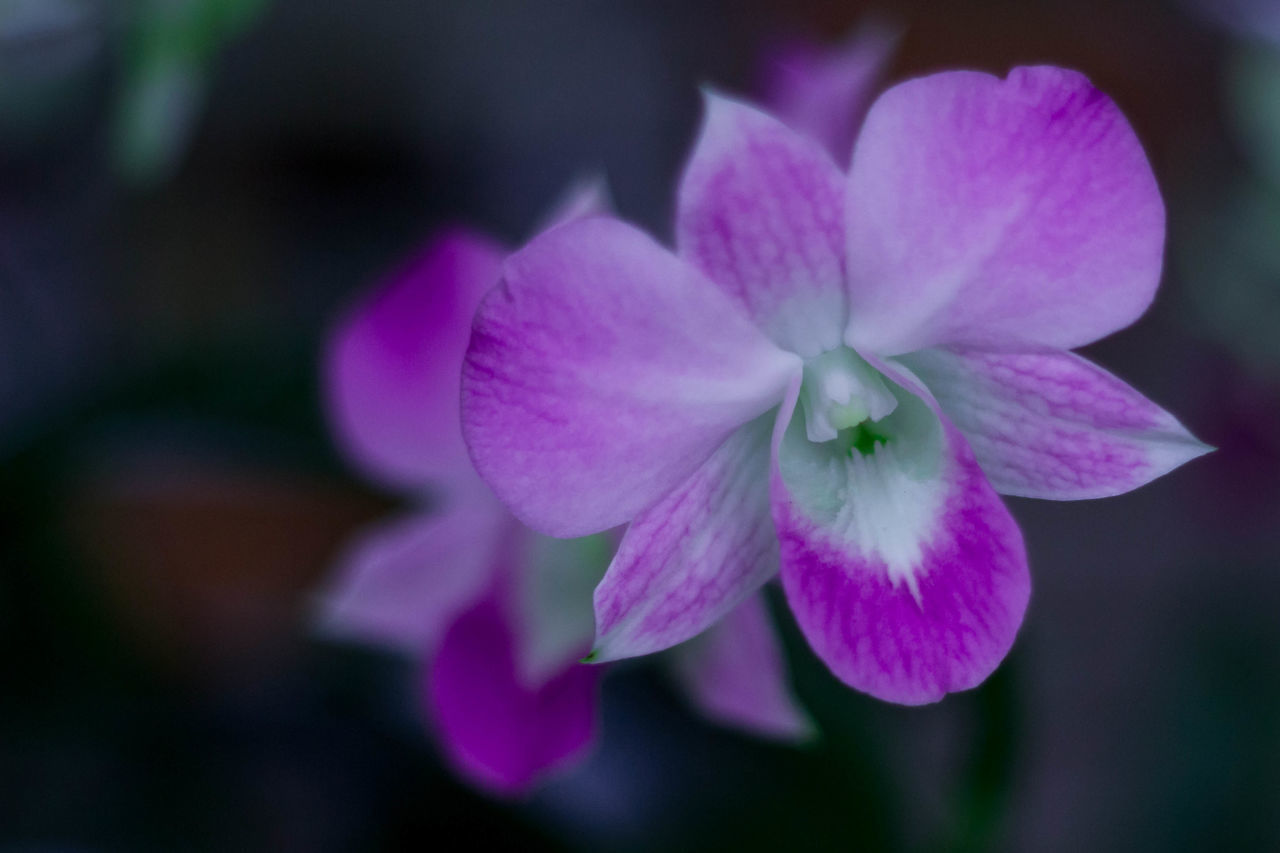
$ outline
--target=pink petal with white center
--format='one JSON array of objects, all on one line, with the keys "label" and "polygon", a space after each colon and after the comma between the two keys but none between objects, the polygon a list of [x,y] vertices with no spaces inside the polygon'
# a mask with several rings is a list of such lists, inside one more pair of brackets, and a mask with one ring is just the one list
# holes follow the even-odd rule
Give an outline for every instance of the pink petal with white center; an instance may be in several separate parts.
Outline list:
[{"label": "pink petal with white center", "polygon": [[424,700],[446,757],[459,773],[494,793],[509,796],[523,794],[545,777],[585,757],[595,739],[597,728],[598,685],[603,670],[567,660],[541,683],[532,687],[522,679],[516,660],[516,638],[508,612],[499,600],[489,597],[454,621],[425,670]]},{"label": "pink petal with white center", "polygon": [[818,142],[797,133],[763,111],[708,92],[704,125],[679,187],[676,229],[679,253],[727,292],[778,345],[808,357],[839,345],[847,316],[843,264],[844,176]]},{"label": "pink petal with white center", "polygon": [[791,609],[814,651],[843,682],[883,700],[907,704],[933,703],[948,693],[976,686],[990,674],[1011,648],[1031,591],[1021,532],[981,472],[958,430],[938,418],[922,400],[901,391],[897,410],[875,426],[890,438],[867,455],[839,440],[817,444],[807,441],[801,411],[776,439],[772,510],[781,545],[781,578]]},{"label": "pink petal with white center", "polygon": [[1143,149],[1117,106],[1078,73],[1051,67],[1015,68],[1005,80],[977,72],[946,72],[909,81],[889,89],[871,108],[854,150],[846,198],[851,317],[845,340],[857,349],[890,356],[946,343],[1001,350],[1069,348],[1088,343],[1134,322],[1151,303],[1160,275],[1165,222],[1163,202]]},{"label": "pink petal with white center", "polygon": [[691,638],[704,631],[762,586],[777,570],[777,542],[769,516],[768,481],[771,416],[764,416],[738,430],[695,472],[663,498],[640,514],[628,529],[605,576],[595,591],[596,640],[591,660],[606,661],[661,651]]},{"label": "pink petal with white center", "polygon": [[506,558],[514,537],[519,534],[517,523],[487,490],[460,491],[442,512],[410,516],[378,527],[358,541],[340,562],[338,572],[321,599],[317,627],[325,633],[389,646],[416,656],[433,647],[456,614],[476,601],[493,581],[495,571]]},{"label": "pink petal with white center", "polygon": [[694,707],[712,721],[758,735],[785,740],[803,740],[813,735],[813,724],[791,689],[786,661],[762,595],[755,595],[746,600],[705,633],[672,651],[671,666],[676,679]]},{"label": "pink petal with white center", "polygon": [[470,332],[471,318],[484,293],[498,281],[503,249],[480,235],[454,229],[437,237],[418,255],[360,301],[345,316],[330,339],[325,368],[325,386],[330,423],[345,454],[369,476],[394,488],[419,488],[431,480],[474,479],[458,425],[459,373]]},{"label": "pink petal with white center", "polygon": [[875,88],[887,66],[898,39],[898,30],[881,23],[874,22],[859,28],[843,45],[830,49],[806,42],[794,42],[783,47],[764,64],[763,99],[771,112],[791,127],[821,143],[840,166],[847,166],[858,129],[871,103]]},{"label": "pink petal with white center", "polygon": [[602,531],[631,519],[690,475],[738,427],[776,405],[801,360],[773,345],[710,281],[636,229],[616,220],[597,216],[546,231],[507,261],[502,285],[491,292],[478,311],[463,374],[463,425],[475,468],[522,521],[549,535],[567,537]]},{"label": "pink petal with white center", "polygon": [[988,480],[999,493],[1062,500],[1107,497],[1135,489],[1211,449],[1194,438],[1173,416],[1106,371],[1071,353],[997,353],[933,348],[900,358],[928,387],[951,421],[963,432]]}]

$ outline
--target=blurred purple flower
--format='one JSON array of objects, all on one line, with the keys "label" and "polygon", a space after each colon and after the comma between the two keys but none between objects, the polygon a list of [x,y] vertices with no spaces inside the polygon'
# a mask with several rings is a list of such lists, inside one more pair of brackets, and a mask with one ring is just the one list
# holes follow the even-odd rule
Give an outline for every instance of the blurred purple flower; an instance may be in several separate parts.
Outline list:
[{"label": "blurred purple flower", "polygon": [[[323,600],[324,630],[399,648],[421,660],[422,700],[445,754],[460,773],[492,792],[523,793],[549,773],[583,757],[595,737],[600,668],[581,665],[594,633],[591,593],[609,561],[615,543],[607,534],[562,541],[533,533],[514,519],[472,471],[461,437],[458,408],[461,366],[474,310],[486,290],[496,282],[503,250],[489,239],[458,229],[441,234],[416,258],[359,302],[337,327],[329,351],[325,377],[330,418],[342,449],[371,479],[411,497],[435,486],[443,498],[443,509],[416,513],[372,531],[350,551]],[[810,723],[789,692],[787,671],[762,598],[749,598],[714,630],[673,652],[674,671],[693,704],[714,720],[772,737],[795,738],[806,735]],[[592,185],[573,194],[552,219],[561,222],[605,209],[603,189]]]},{"label": "blurred purple flower", "polygon": [[898,31],[886,23],[872,21],[854,31],[845,44],[833,51],[806,40],[791,40],[779,45],[770,52],[763,63],[760,88],[763,100],[777,116],[792,128],[819,141],[842,167],[847,167],[855,137],[898,40]]},{"label": "blurred purple flower", "polygon": [[1117,107],[1078,73],[1041,66],[1015,69],[1005,80],[972,71],[936,74],[897,85],[876,100],[862,128],[846,175],[819,143],[749,105],[709,93],[705,124],[678,191],[677,256],[618,219],[600,215],[552,228],[505,261],[502,284],[483,300],[463,371],[463,429],[476,468],[520,519],[551,536],[578,536],[632,522],[594,598],[597,632],[593,658],[602,662],[661,650],[701,633],[778,573],[800,627],[819,656],[847,684],[883,699],[916,705],[980,683],[1008,652],[1023,617],[1030,586],[1021,534],[996,493],[1064,500],[1125,493],[1206,451],[1174,418],[1101,369],[1066,351],[1128,326],[1148,307],[1158,283],[1165,227],[1163,203],[1141,146]]}]

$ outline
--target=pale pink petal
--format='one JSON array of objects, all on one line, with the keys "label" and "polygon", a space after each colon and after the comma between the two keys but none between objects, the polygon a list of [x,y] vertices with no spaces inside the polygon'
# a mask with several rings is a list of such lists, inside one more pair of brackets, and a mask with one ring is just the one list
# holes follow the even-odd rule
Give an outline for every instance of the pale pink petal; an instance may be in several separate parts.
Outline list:
[{"label": "pale pink petal", "polygon": [[797,133],[769,115],[747,105],[708,92],[704,126],[679,188],[676,230],[679,253],[724,289],[779,345],[807,357],[839,345],[847,314],[843,266],[843,175],[819,143]]},{"label": "pale pink petal", "polygon": [[1132,323],[1149,306],[1160,276],[1164,230],[1164,206],[1143,149],[1118,107],[1078,73],[1050,67],[1015,68],[1005,80],[977,72],[946,72],[895,85],[874,103],[855,146],[848,186],[847,209],[850,311],[846,341],[860,350],[891,356],[939,344],[965,344],[989,349],[1068,348],[1087,343]]},{"label": "pale pink petal", "polygon": [[900,358],[928,387],[952,422],[963,432],[988,480],[999,493],[1062,500],[1111,496],[1137,488],[1211,449],[1194,438],[1174,417],[1110,374],[1072,353],[1005,354],[951,349],[929,349]]},{"label": "pale pink petal", "polygon": [[629,520],[696,470],[734,429],[776,405],[787,382],[800,369],[799,358],[772,345],[712,283],[635,228],[601,216],[581,220],[546,231],[507,261],[502,285],[491,293],[479,309],[463,373],[464,430],[476,468],[509,507],[530,526],[556,537],[598,532]]},{"label": "pale pink petal", "polygon": [[816,653],[844,683],[886,701],[918,705],[979,684],[1008,653],[1021,622],[1031,589],[1020,531],[977,466],[960,433],[917,398],[899,389],[899,406],[875,427],[890,438],[867,455],[837,439],[819,444],[808,441],[799,410],[786,431],[777,435],[772,483],[774,518],[781,544],[781,577],[787,597],[800,627]]},{"label": "pale pink petal", "polygon": [[604,661],[646,654],[674,646],[704,631],[760,587],[777,572],[777,542],[769,516],[768,474],[771,416],[764,416],[738,430],[688,479],[638,516],[626,533],[611,566],[595,592],[596,640],[591,660]]},{"label": "pale pink petal", "polygon": [[585,757],[594,740],[597,727],[598,685],[602,670],[569,660],[540,685],[530,688],[519,675],[513,646],[515,641],[509,618],[498,601],[487,599],[455,621],[425,668],[424,699],[444,754],[459,773],[492,792],[508,796],[522,794],[551,773]]},{"label": "pale pink petal", "polygon": [[693,706],[712,721],[759,735],[787,740],[803,740],[814,734],[813,724],[791,689],[786,661],[762,595],[756,595],[749,598],[704,633],[671,651],[672,672]]},{"label": "pale pink petal", "polygon": [[458,422],[459,375],[474,311],[484,293],[497,282],[503,250],[495,243],[468,231],[453,230],[436,237],[423,251],[359,301],[343,318],[329,341],[324,380],[328,413],[336,438],[347,457],[367,475],[393,487],[421,489],[428,482],[472,477]]},{"label": "pale pink petal", "polygon": [[415,656],[433,648],[451,620],[485,592],[519,532],[517,523],[492,495],[478,490],[473,494],[459,493],[441,513],[412,515],[377,527],[355,542],[339,562],[337,572],[320,597],[317,628],[327,634],[391,647]]},{"label": "pale pink petal", "polygon": [[856,30],[842,46],[827,48],[805,41],[789,43],[781,48],[764,62],[763,99],[770,111],[794,129],[823,144],[839,166],[847,166],[855,137],[898,39],[898,30],[875,21]]}]

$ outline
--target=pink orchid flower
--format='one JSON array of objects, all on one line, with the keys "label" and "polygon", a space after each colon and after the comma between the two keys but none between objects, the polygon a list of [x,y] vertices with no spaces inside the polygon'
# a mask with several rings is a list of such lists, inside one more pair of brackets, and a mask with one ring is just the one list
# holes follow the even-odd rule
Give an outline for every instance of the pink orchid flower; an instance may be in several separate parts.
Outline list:
[{"label": "pink orchid flower", "polygon": [[1078,73],[1051,67],[1016,68],[1005,80],[975,71],[940,73],[898,84],[877,98],[860,129],[847,172],[817,142],[748,104],[709,93],[704,125],[678,190],[676,254],[612,216],[588,217],[544,232],[511,257],[477,315],[463,373],[463,428],[473,463],[501,500],[526,524],[551,536],[577,536],[631,523],[594,597],[597,634],[592,659],[606,661],[664,650],[707,629],[779,572],[790,609],[815,652],[848,685],[888,701],[918,705],[979,684],[1008,653],[1023,617],[1031,588],[1021,534],[998,494],[1070,500],[1115,495],[1145,483],[1206,451],[1174,418],[1108,373],[1067,351],[1128,326],[1150,305],[1160,276],[1165,220],[1162,200],[1142,147],[1117,107]]},{"label": "pink orchid flower", "polygon": [[[435,487],[443,499],[443,509],[419,511],[373,530],[349,552],[323,602],[322,622],[327,632],[399,648],[421,661],[422,699],[445,756],[462,776],[497,794],[522,794],[549,774],[584,757],[596,737],[599,668],[579,664],[594,635],[591,595],[613,552],[614,541],[605,535],[562,541],[533,533],[514,519],[473,472],[463,444],[459,419],[460,372],[473,314],[484,292],[497,282],[504,249],[482,236],[456,229],[438,236],[420,255],[356,305],[335,330],[326,364],[329,415],[343,450],[370,478],[411,498]],[[746,599],[714,630],[671,653],[673,674],[694,705],[712,720],[767,736],[791,740],[808,734],[809,720],[790,692],[786,667],[762,597]],[[565,222],[605,207],[602,189],[590,186],[572,195],[553,219]]]}]

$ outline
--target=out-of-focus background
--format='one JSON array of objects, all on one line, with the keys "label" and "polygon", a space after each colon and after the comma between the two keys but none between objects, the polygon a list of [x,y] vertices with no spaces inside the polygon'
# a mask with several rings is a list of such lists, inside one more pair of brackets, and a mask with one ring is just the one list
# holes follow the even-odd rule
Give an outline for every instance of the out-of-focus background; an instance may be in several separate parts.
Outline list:
[{"label": "out-of-focus background", "polygon": [[[362,851],[459,846],[526,850],[1280,850],[1280,3],[1111,0],[926,2],[479,0],[0,0],[0,850]],[[517,243],[566,184],[590,169],[606,172],[622,215],[668,235],[673,181],[698,124],[698,83],[753,93],[768,49],[790,35],[837,41],[872,12],[903,30],[888,79],[959,66],[1003,73],[1014,63],[1051,63],[1079,68],[1119,102],[1147,147],[1168,204],[1170,226],[1163,291],[1144,320],[1087,353],[1171,410],[1218,451],[1126,497],[1080,503],[1010,502],[1030,545],[1035,594],[1014,654],[982,688],[918,710],[888,706],[840,687],[812,657],[780,608],[798,688],[824,735],[805,749],[757,742],[696,720],[649,665],[622,667],[605,680],[604,739],[593,760],[524,801],[501,804],[457,783],[444,769],[404,687],[406,662],[388,653],[316,639],[308,624],[317,588],[350,535],[394,506],[348,472],[331,443],[318,405],[318,351],[338,308],[446,223],[463,222]]]}]

